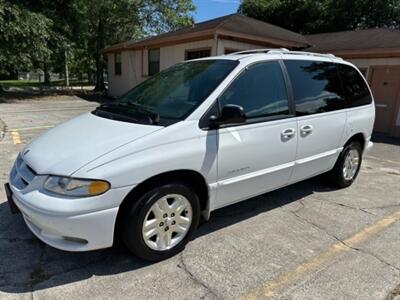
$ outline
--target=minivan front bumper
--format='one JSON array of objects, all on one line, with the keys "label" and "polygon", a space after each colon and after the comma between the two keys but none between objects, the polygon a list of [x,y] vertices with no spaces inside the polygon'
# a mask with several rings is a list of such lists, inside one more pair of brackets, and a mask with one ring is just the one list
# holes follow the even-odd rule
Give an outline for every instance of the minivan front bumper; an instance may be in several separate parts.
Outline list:
[{"label": "minivan front bumper", "polygon": [[[112,207],[106,207],[107,203],[113,203],[117,199],[121,202],[132,187],[112,189],[102,195],[93,198],[69,199],[58,198],[41,192],[37,190],[24,194],[10,184],[12,200],[21,212],[26,224],[32,232],[41,240],[52,247],[68,251],[86,251],[110,247],[113,245],[114,235],[114,227],[119,207],[119,205]],[[50,211],[34,205],[36,203],[45,203],[49,201],[58,202],[59,209]],[[91,201],[97,202],[98,209],[93,209],[88,211],[81,210],[80,202],[86,202]],[[76,211],[72,210],[70,206],[70,202],[75,203]],[[63,211],[63,207],[68,209]]]}]

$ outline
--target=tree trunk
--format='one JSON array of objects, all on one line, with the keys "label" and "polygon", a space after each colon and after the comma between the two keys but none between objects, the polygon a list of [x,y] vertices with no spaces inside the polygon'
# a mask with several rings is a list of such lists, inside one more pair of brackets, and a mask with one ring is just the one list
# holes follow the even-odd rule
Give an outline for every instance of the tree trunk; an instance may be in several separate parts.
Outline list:
[{"label": "tree trunk", "polygon": [[100,18],[98,25],[97,35],[96,48],[96,55],[95,59],[96,63],[96,82],[95,89],[93,90],[100,92],[105,91],[104,77],[103,74],[104,64],[104,60],[102,52],[102,50],[104,47],[105,42],[104,41],[104,25],[102,19]]},{"label": "tree trunk", "polygon": [[69,76],[68,59],[68,54],[66,48],[65,51],[65,83],[68,88],[70,84],[69,81]]},{"label": "tree trunk", "polygon": [[47,64],[45,62],[44,66],[44,70],[43,68],[44,74],[44,84],[46,85],[50,85],[50,75]]}]

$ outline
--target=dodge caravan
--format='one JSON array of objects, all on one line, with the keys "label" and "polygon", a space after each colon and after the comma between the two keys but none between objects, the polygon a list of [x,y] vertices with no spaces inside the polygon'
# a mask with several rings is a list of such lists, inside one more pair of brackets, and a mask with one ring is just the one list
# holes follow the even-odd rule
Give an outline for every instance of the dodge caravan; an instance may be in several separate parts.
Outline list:
[{"label": "dodge caravan", "polygon": [[132,253],[142,258],[155,261],[164,259],[181,251],[193,235],[201,217],[208,219],[212,211],[220,208],[326,172],[331,183],[341,188],[351,186],[359,172],[363,155],[373,145],[370,140],[375,112],[372,95],[367,83],[355,66],[335,56],[291,51],[284,49],[265,49],[239,52],[229,55],[192,60],[177,64],[151,77],[113,102],[100,105],[93,111],[66,122],[46,132],[27,145],[18,155],[5,188],[12,211],[20,211],[28,227],[39,239],[56,248],[71,251],[83,251],[109,247],[116,241],[122,241]]}]

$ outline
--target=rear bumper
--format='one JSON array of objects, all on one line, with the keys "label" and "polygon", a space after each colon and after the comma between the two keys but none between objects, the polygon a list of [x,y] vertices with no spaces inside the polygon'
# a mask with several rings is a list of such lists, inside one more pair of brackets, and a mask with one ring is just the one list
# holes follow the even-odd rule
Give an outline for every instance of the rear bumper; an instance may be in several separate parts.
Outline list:
[{"label": "rear bumper", "polygon": [[364,151],[364,155],[368,154],[373,147],[373,141],[372,143],[369,139],[368,142],[366,146],[365,147]]}]

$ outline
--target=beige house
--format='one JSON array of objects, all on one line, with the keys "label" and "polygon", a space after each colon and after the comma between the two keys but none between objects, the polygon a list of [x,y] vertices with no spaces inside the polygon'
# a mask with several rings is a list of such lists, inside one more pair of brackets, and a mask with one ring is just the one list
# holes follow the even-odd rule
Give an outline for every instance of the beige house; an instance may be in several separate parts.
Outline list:
[{"label": "beige house", "polygon": [[108,67],[109,95],[114,96],[119,96],[146,79],[147,77],[181,61],[196,58],[225,54],[237,51],[259,48],[280,48],[299,49],[309,46],[305,38],[300,34],[263,22],[238,14],[234,14],[200,23],[175,31],[137,41],[129,41],[105,48],[103,52],[107,54]]},{"label": "beige house", "polygon": [[118,97],[150,76],[176,63],[189,59],[225,54],[238,51],[260,48],[286,48],[327,53],[332,53],[352,62],[364,73],[372,88],[376,101],[376,115],[375,130],[384,133],[400,137],[400,30],[376,29],[337,32],[303,36],[297,33],[254,19],[238,14],[234,14],[200,23],[175,31],[148,38],[141,40],[129,41],[105,48],[103,52],[107,55],[108,67],[109,95]]},{"label": "beige house", "polygon": [[334,54],[354,63],[363,73],[366,77],[372,89],[375,98],[376,112],[376,119],[374,129],[376,131],[400,137],[400,30],[383,29],[374,29],[350,31],[327,33],[311,35],[305,36],[312,46],[309,50],[319,52],[328,52]]}]

